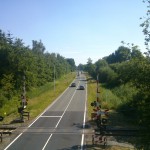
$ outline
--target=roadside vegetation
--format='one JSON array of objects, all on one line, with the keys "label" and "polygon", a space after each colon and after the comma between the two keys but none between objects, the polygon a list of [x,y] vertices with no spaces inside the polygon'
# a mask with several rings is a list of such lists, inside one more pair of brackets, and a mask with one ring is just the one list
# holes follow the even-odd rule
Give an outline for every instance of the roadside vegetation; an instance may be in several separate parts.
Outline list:
[{"label": "roadside vegetation", "polygon": [[[14,38],[14,36],[10,33],[6,33],[0,30],[0,116],[5,117],[5,122],[9,115],[15,117],[17,113],[17,109],[20,105],[21,99],[21,95],[25,93],[28,100],[28,110],[35,109],[35,113],[31,112],[31,116],[36,116],[48,103],[48,96],[46,97],[47,94],[42,95],[47,91],[53,91],[53,83],[55,78],[56,84],[56,89],[54,93],[58,96],[58,93],[63,91],[63,87],[67,87],[70,77],[75,75],[72,74],[76,69],[74,59],[70,58],[65,58],[59,54],[53,53],[48,53],[44,45],[40,39],[40,41],[32,40],[32,48],[25,46],[23,40],[18,38]],[[36,104],[38,100],[34,97],[42,96],[42,103],[39,99],[39,104]],[[52,100],[55,95],[49,95]],[[57,88],[61,82],[62,87]],[[25,85],[25,91],[24,88],[24,83]],[[67,76],[70,74],[71,76]]]},{"label": "roadside vegetation", "polygon": [[[70,84],[75,77],[76,75],[75,71],[64,76],[56,81],[55,90],[54,89],[54,83],[52,82],[48,83],[45,85],[41,87],[32,89],[28,93],[27,91],[28,101],[27,109],[30,113],[30,119],[32,119],[39,115],[42,111],[46,108],[62,93]],[[9,123],[15,119],[19,118],[18,108],[20,104],[20,97],[13,97],[15,98],[5,104],[0,110],[0,114],[1,114],[5,117],[3,122],[0,124]]]},{"label": "roadside vegetation", "polygon": [[[107,108],[111,110],[111,112],[118,112],[124,116],[121,117],[125,117],[123,120],[127,119],[125,125],[128,123],[131,125],[135,125],[141,129],[142,129],[141,133],[145,135],[133,143],[139,147],[139,145],[145,149],[148,149],[150,144],[149,141],[150,134],[149,121],[150,114],[149,110],[150,90],[150,75],[149,77],[150,72],[149,53],[145,56],[141,53],[137,46],[134,46],[131,48],[123,46],[120,46],[114,53],[99,60],[93,64],[91,59],[89,57],[87,65],[80,65],[81,69],[89,73],[93,80],[88,82],[89,87],[88,91],[89,97],[89,107],[91,102],[96,100],[96,82],[94,86],[93,83],[99,75],[100,89],[100,94],[101,104],[102,108]],[[89,113],[91,113],[92,109],[91,107]],[[119,119],[118,123],[121,122]],[[115,121],[115,122],[117,126],[117,122]],[[95,91],[92,90],[95,89]]]}]

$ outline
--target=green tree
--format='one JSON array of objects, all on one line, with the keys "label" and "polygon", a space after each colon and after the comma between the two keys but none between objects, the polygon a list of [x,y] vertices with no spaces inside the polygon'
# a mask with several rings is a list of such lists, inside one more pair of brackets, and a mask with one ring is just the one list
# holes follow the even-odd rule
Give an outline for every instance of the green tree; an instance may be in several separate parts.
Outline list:
[{"label": "green tree", "polygon": [[32,40],[32,51],[35,53],[39,54],[43,54],[45,50],[45,46],[43,44],[41,40],[39,42],[35,40]]},{"label": "green tree", "polygon": [[92,62],[91,58],[88,58],[87,65],[85,66],[85,70],[92,76],[96,76],[94,75],[95,71],[95,66],[96,65],[92,64]]},{"label": "green tree", "polygon": [[131,51],[128,47],[120,46],[115,52],[108,56],[104,58],[109,64],[114,63],[116,63],[130,60],[131,56]]},{"label": "green tree", "polygon": [[41,40],[39,42],[34,40],[32,41],[33,47],[29,49],[29,46],[24,46],[23,40],[18,38],[12,38],[12,35],[9,33],[7,34],[0,30],[0,84],[0,93],[1,91],[0,100],[0,107],[2,107],[6,101],[6,100],[11,99],[14,95],[15,97],[16,91],[19,93],[22,91],[23,82],[22,82],[24,75],[26,78],[26,89],[29,90],[33,87],[41,86],[47,83],[52,81],[54,76],[54,65],[55,67],[55,74],[57,78],[59,78],[65,74],[70,72],[74,66],[75,65],[73,61],[74,60],[70,58],[70,59],[72,63],[70,63],[62,56],[58,54],[52,53],[44,53],[45,51],[45,47]]},{"label": "green tree", "polygon": [[13,74],[7,74],[9,75],[3,74],[3,78],[0,83],[0,84],[2,88],[3,95],[9,99],[11,99],[13,95],[14,89],[14,78],[13,80],[14,76]]},{"label": "green tree", "polygon": [[65,59],[67,60],[67,61],[70,65],[71,67],[72,72],[73,71],[77,68],[76,67],[74,59],[70,58]]},{"label": "green tree", "polygon": [[149,49],[150,35],[149,27],[150,23],[150,1],[148,0],[143,0],[144,4],[145,2],[147,6],[147,9],[146,16],[142,18],[139,18],[144,20],[143,23],[140,24],[140,25],[143,29],[143,33],[145,37],[145,43],[147,51],[145,54],[147,54],[148,57],[150,57],[150,47]]},{"label": "green tree", "polygon": [[137,47],[139,46],[134,46],[132,47],[131,58],[143,58],[144,57],[141,52],[139,48]]}]

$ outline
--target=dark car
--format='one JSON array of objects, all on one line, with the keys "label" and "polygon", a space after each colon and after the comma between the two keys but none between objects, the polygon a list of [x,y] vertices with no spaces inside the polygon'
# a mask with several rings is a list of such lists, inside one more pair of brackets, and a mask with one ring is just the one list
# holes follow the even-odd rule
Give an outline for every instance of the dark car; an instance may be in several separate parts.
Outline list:
[{"label": "dark car", "polygon": [[76,87],[76,83],[72,83],[71,86],[72,87]]},{"label": "dark car", "polygon": [[80,90],[84,90],[86,88],[82,85],[80,85],[78,89]]}]

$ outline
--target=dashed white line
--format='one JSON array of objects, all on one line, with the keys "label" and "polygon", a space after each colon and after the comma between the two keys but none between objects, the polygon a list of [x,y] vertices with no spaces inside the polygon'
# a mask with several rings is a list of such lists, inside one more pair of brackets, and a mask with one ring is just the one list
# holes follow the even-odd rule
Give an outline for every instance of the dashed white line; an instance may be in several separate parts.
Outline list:
[{"label": "dashed white line", "polygon": [[[69,102],[62,115],[62,116],[58,121],[58,122],[55,127],[54,131],[55,131],[59,124],[61,120],[69,106],[76,92],[76,89],[72,96]],[[51,134],[45,144],[42,150],[44,150],[51,138],[53,134]]]},{"label": "dashed white line", "polygon": [[[29,128],[41,117],[60,117],[59,121],[58,122],[55,127],[56,129],[59,124],[66,111],[70,104],[76,92],[76,90],[74,93],[67,106],[65,110],[62,115],[63,116],[42,116],[47,110],[53,106],[62,95],[66,92],[68,88],[54,101],[53,102],[53,103],[44,110],[43,113],[42,113],[38,116],[37,117],[28,127]],[[6,150],[20,137],[23,133],[24,132],[20,133],[7,147],[3,150]],[[42,150],[44,150],[47,145],[53,134],[52,133],[49,137]],[[80,82],[81,81],[79,81],[78,86]],[[55,129],[54,130],[55,132]]]},{"label": "dashed white line", "polygon": [[47,145],[53,134],[51,134],[45,144],[43,148],[41,149],[44,150]]},{"label": "dashed white line", "polygon": [[[53,101],[51,105],[46,108],[43,113],[42,113],[38,116],[37,117],[28,127],[28,128],[32,126],[45,112],[54,105],[57,101],[69,88],[70,87],[66,88],[66,90],[54,101]],[[24,132],[20,133],[8,146],[3,150],[6,150],[19,138],[23,133]]]}]

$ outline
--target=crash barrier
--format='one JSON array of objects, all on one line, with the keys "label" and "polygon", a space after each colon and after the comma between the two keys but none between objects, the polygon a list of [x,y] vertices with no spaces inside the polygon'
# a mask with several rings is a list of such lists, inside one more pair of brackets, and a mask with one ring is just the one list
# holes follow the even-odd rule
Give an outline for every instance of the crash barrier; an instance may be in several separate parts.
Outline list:
[{"label": "crash barrier", "polygon": [[11,135],[12,133],[16,128],[17,127],[2,126],[4,125],[0,126],[0,139],[2,143],[3,139],[3,135],[6,134]]}]

